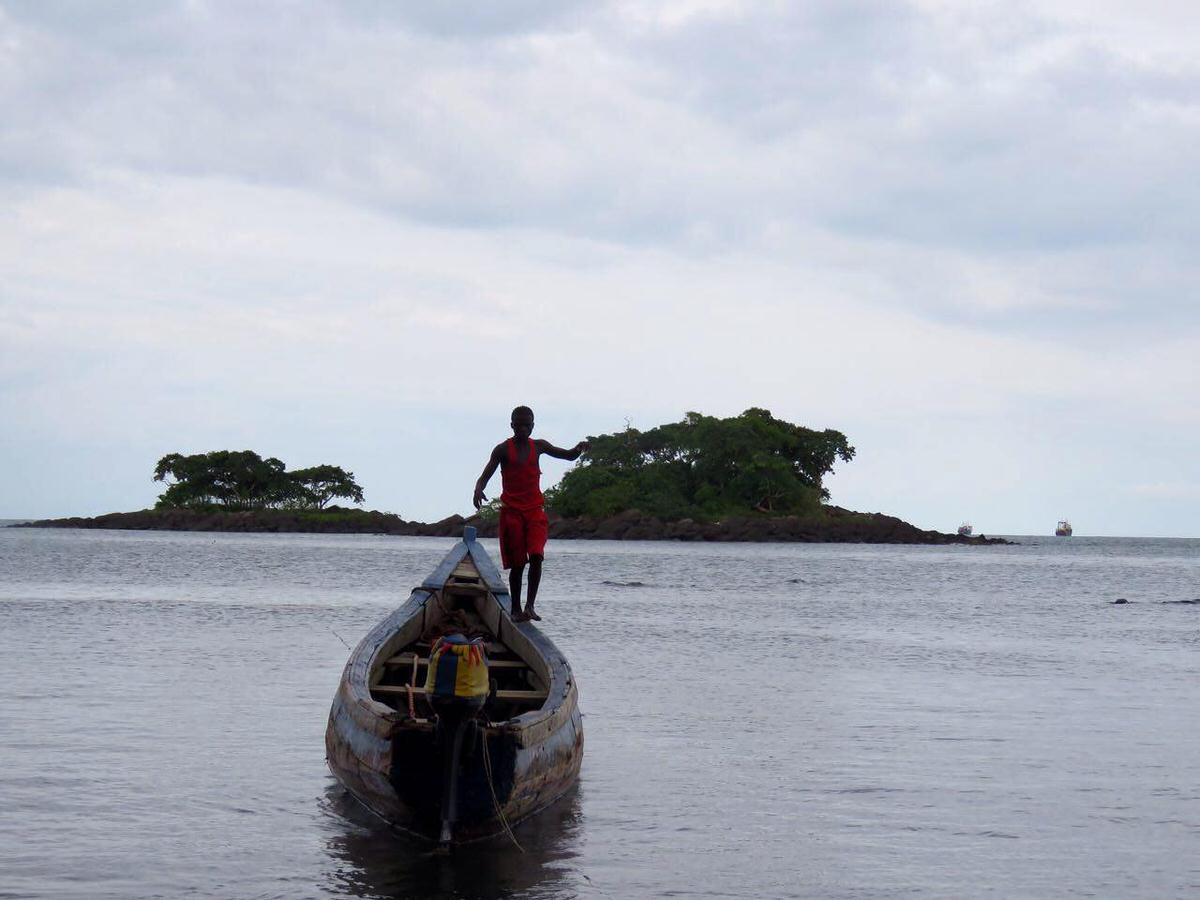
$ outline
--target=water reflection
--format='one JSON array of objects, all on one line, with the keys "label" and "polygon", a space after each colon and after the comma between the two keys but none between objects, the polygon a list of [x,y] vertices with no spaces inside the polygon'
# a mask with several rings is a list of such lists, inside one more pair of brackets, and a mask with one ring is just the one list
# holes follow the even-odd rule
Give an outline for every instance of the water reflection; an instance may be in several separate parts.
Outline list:
[{"label": "water reflection", "polygon": [[543,897],[575,896],[579,889],[570,861],[579,856],[582,815],[578,786],[555,804],[513,829],[524,853],[504,836],[453,850],[447,857],[434,853],[431,845],[395,832],[360,806],[340,785],[330,781],[321,803],[331,865],[327,887],[337,895],[368,898],[422,897],[488,898],[512,896]]}]

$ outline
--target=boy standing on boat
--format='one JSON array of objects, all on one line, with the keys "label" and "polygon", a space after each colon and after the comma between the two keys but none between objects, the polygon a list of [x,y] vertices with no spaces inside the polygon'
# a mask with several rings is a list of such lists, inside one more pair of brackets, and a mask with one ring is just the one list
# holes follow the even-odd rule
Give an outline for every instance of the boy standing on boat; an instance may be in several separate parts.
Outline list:
[{"label": "boy standing on boat", "polygon": [[[548,525],[540,483],[539,455],[543,453],[563,460],[575,460],[589,447],[585,440],[569,450],[559,448],[542,439],[532,440],[530,436],[534,426],[534,413],[528,406],[517,406],[510,415],[513,437],[496,446],[475,486],[473,502],[478,510],[486,500],[484,489],[497,468],[501,469],[502,489],[499,522],[499,540],[503,567],[510,570],[510,588],[512,600],[512,616],[515,621],[540,620],[534,605],[540,582]],[[521,604],[522,578],[526,564],[529,568],[528,600],[523,611]]]}]

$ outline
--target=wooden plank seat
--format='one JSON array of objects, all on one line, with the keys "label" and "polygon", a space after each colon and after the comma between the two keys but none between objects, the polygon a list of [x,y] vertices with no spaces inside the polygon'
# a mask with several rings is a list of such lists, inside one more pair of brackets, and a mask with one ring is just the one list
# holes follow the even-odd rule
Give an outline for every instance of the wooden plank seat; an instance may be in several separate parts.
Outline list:
[{"label": "wooden plank seat", "polygon": [[[489,655],[493,654],[498,655],[504,654],[513,655],[513,651],[505,645],[494,641],[485,642],[485,650]],[[430,642],[426,641],[419,641],[412,645],[422,649],[428,650],[431,646]],[[413,651],[403,651],[407,653]]]},{"label": "wooden plank seat", "polygon": [[465,558],[457,564],[451,573],[450,578],[464,578],[473,581],[480,581],[480,577],[479,572],[474,563],[469,558]]},{"label": "wooden plank seat", "polygon": [[465,582],[447,583],[442,589],[443,595],[447,594],[476,595],[487,595],[489,592],[485,585]]},{"label": "wooden plank seat", "polygon": [[[494,695],[497,700],[540,702],[544,701],[548,695],[546,691],[530,690],[497,690]],[[407,685],[386,685],[380,684],[371,688],[373,693],[406,695],[411,687]],[[414,696],[424,696],[425,690],[423,686],[412,686],[411,689]]]},{"label": "wooden plank seat", "polygon": [[[488,659],[488,668],[528,668],[526,663],[522,660]],[[415,654],[409,653],[402,653],[385,660],[385,666],[412,666]],[[417,666],[429,666],[429,657],[417,657]]]}]

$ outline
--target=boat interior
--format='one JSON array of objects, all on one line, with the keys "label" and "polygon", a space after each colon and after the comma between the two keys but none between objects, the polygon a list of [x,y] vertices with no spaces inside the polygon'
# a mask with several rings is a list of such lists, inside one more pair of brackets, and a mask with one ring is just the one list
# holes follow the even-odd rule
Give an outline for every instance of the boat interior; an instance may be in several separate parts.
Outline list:
[{"label": "boat interior", "polygon": [[457,631],[469,638],[481,637],[485,642],[490,690],[484,706],[484,717],[495,726],[542,708],[547,699],[548,667],[527,636],[520,631],[502,611],[469,556],[458,563],[441,588],[421,588],[430,592],[421,615],[414,616],[383,646],[372,663],[370,678],[372,699],[398,711],[406,722],[418,727],[431,725],[434,715],[424,691],[432,642],[441,634]]}]

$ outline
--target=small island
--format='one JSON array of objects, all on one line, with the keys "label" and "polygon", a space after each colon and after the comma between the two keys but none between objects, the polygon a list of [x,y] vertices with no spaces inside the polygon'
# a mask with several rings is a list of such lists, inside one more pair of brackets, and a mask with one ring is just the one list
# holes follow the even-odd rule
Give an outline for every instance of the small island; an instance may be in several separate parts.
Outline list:
[{"label": "small island", "polygon": [[[683,420],[645,431],[629,428],[617,433],[589,437],[590,448],[559,484],[545,491],[551,538],[571,539],[1001,545],[1002,539],[923,530],[890,515],[855,512],[831,505],[823,480],[838,460],[849,462],[856,452],[842,433],[831,429],[817,431],[776,419],[767,410],[752,408],[737,416],[722,419],[689,412]],[[328,464],[288,472],[282,461],[248,450],[162,456],[152,478],[168,485],[154,509],[24,523],[30,527],[256,532],[349,533],[426,536],[459,536],[464,525],[474,525],[482,537],[495,537],[498,511],[494,502],[470,517],[454,514],[433,523],[407,521],[396,514],[332,505],[334,498],[362,504],[365,495],[350,471]]]}]

